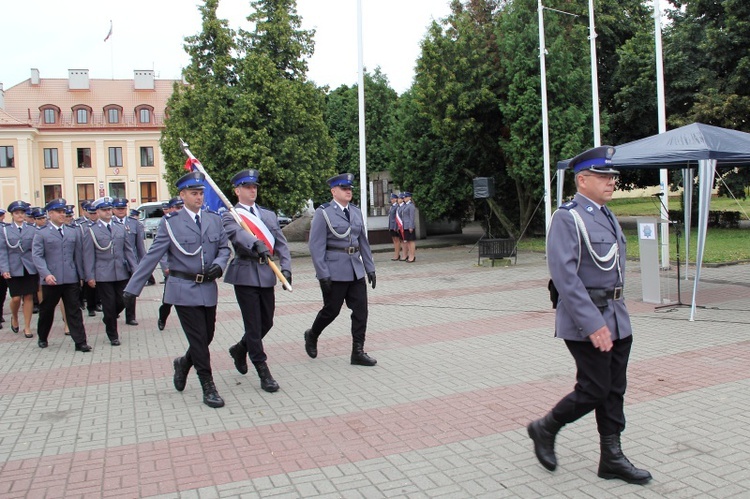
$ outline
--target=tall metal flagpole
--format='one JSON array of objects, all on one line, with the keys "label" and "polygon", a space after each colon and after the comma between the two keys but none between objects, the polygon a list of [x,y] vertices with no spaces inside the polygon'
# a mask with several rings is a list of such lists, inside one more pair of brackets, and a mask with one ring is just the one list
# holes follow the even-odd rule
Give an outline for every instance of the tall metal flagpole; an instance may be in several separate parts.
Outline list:
[{"label": "tall metal flagpole", "polygon": [[590,42],[591,62],[592,96],[593,129],[594,135],[594,146],[597,147],[601,145],[599,102],[598,85],[598,75],[596,49],[596,36],[594,14],[594,7],[593,0],[589,0],[589,34]]},{"label": "tall metal flagpole", "polygon": [[[656,73],[657,95],[658,125],[658,132],[663,134],[666,130],[666,121],[664,80],[663,57],[661,33],[661,16],[659,0],[654,0],[655,40]],[[668,183],[668,170],[661,168],[660,173],[661,213],[661,220],[669,220],[668,206],[669,202],[667,193]],[[660,224],[661,246],[661,267],[666,269],[670,266],[669,253],[669,224],[665,222]],[[684,188],[688,188],[687,184]]]},{"label": "tall metal flagpole", "polygon": [[365,230],[367,236],[367,229],[368,211],[369,209],[367,191],[368,184],[366,170],[365,109],[364,82],[363,45],[362,26],[362,0],[357,0],[357,7],[358,47],[358,97],[359,123],[360,181],[360,191],[361,209]]},{"label": "tall metal flagpole", "polygon": [[[545,55],[546,49],[545,43],[543,7],[541,0],[538,0],[539,47],[541,82],[542,127],[543,141],[544,189],[545,217],[545,231],[549,228],[552,213],[551,206],[550,183],[551,185],[550,170],[550,152],[548,122],[548,108],[547,97],[546,74],[546,59]],[[562,182],[561,177],[558,177],[558,182]]]}]

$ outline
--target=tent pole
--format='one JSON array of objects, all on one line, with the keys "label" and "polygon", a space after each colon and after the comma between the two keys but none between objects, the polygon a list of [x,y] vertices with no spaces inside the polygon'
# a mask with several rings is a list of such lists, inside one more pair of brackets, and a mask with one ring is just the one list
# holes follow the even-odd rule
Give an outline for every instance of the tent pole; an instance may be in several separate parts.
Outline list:
[{"label": "tent pole", "polygon": [[700,276],[705,247],[705,242],[708,220],[708,216],[714,177],[717,163],[715,159],[708,159],[706,160],[699,160],[699,208],[698,239],[696,259],[696,267],[690,317],[689,321],[694,321],[696,306],[696,297]]}]

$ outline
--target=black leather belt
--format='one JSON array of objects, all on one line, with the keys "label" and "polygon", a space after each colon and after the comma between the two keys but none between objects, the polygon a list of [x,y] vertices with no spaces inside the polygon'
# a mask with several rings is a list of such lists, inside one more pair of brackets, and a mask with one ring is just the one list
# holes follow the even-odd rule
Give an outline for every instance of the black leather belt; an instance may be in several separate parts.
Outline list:
[{"label": "black leather belt", "polygon": [[359,252],[360,248],[357,246],[344,247],[344,248],[333,247],[327,246],[326,250],[329,251],[336,251],[343,252],[349,254],[353,254]]},{"label": "black leather belt", "polygon": [[612,289],[594,288],[587,288],[588,294],[596,304],[596,299],[613,300],[619,300],[624,299],[623,288],[624,287],[620,286]]},{"label": "black leather belt", "polygon": [[209,282],[214,280],[202,274],[198,274],[182,272],[180,271],[170,270],[169,275],[171,276],[196,282],[197,283]]}]

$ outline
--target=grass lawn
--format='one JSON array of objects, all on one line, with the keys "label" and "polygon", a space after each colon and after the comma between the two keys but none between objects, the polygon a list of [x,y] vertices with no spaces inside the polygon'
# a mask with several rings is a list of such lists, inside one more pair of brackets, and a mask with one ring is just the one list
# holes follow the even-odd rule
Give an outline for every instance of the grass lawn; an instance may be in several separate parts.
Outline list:
[{"label": "grass lawn", "polygon": [[[642,197],[640,198],[620,198],[611,200],[607,205],[617,216],[659,216],[661,208],[659,199],[655,197]],[[750,196],[744,199],[735,199],[724,197],[713,196],[711,200],[710,209],[714,211],[737,211],[741,213],[741,220],[748,220],[746,214],[750,214]],[[679,210],[682,208],[681,201],[681,195],[669,197],[669,208],[673,210]],[[699,203],[696,197],[693,203]]]}]

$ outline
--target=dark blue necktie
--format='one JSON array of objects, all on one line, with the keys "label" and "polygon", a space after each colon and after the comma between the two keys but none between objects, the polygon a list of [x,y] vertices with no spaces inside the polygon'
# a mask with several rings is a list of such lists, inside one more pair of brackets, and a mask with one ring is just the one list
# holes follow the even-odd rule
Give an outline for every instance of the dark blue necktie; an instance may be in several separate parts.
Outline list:
[{"label": "dark blue necktie", "polygon": [[197,213],[195,216],[195,220],[197,227],[198,225],[199,231],[201,228],[201,222],[200,217]]},{"label": "dark blue necktie", "polygon": [[344,208],[343,212],[348,221],[350,221],[350,217],[348,207],[346,208]]},{"label": "dark blue necktie", "polygon": [[606,207],[607,206],[602,206],[601,209],[602,213],[606,216],[614,232],[617,233],[616,225],[614,221],[613,217],[611,213]]}]

